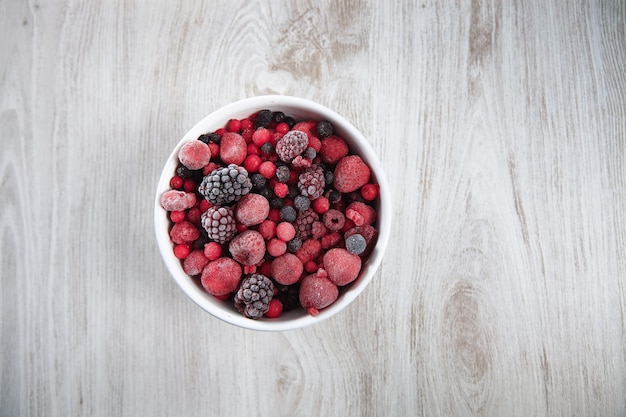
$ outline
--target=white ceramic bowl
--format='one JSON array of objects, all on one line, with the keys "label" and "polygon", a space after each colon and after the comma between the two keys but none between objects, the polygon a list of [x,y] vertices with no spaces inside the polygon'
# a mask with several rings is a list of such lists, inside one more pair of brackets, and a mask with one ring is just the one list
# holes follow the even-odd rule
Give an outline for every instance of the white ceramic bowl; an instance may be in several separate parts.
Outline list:
[{"label": "white ceramic bowl", "polygon": [[[381,262],[387,246],[391,230],[392,208],[389,186],[377,155],[364,137],[351,123],[335,112],[319,104],[305,99],[288,96],[270,95],[244,99],[225,106],[208,115],[187,132],[170,154],[164,167],[155,193],[154,210],[155,229],[158,246],[164,261],[171,275],[186,294],[205,311],[229,323],[245,328],[264,331],[281,331],[300,328],[323,321],[344,309],[363,291],[373,278]],[[225,126],[229,119],[242,119],[262,109],[281,111],[297,120],[328,120],[333,124],[335,131],[349,143],[350,153],[360,155],[370,168],[373,181],[378,183],[380,187],[377,228],[378,235],[375,247],[366,262],[364,262],[359,276],[339,297],[331,306],[321,310],[318,316],[311,316],[303,309],[289,311],[274,319],[261,318],[257,320],[249,319],[240,314],[229,301],[221,301],[206,292],[199,282],[184,272],[180,260],[175,257],[168,230],[170,222],[167,212],[160,205],[160,194],[170,189],[169,182],[175,172],[178,162],[177,156],[180,148],[185,142],[197,139],[200,135],[214,131]]]}]

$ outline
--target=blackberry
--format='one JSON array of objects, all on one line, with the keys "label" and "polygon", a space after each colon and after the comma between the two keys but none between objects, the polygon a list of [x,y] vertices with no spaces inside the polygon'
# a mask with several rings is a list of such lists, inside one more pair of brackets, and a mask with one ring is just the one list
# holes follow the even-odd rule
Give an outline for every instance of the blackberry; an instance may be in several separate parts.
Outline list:
[{"label": "blackberry", "polygon": [[314,222],[319,220],[319,215],[312,209],[308,209],[298,213],[296,220],[296,224],[294,226],[296,230],[296,236],[297,236],[304,240],[312,236],[312,226]]},{"label": "blackberry", "polygon": [[251,182],[254,189],[259,190],[265,187],[267,183],[267,179],[262,175],[258,173],[254,173],[250,178],[251,178]]},{"label": "blackberry", "polygon": [[300,237],[296,236],[291,240],[287,242],[287,250],[291,252],[295,252],[302,247],[302,240]]},{"label": "blackberry", "polygon": [[254,121],[255,125],[255,127],[264,127],[266,128],[271,124],[272,120],[272,113],[269,109],[266,109],[259,111],[256,116]]},{"label": "blackberry", "polygon": [[294,206],[299,212],[309,209],[311,202],[308,198],[302,195],[299,195],[294,198]]},{"label": "blackberry", "polygon": [[278,181],[282,183],[284,183],[288,181],[290,177],[290,170],[288,166],[284,165],[277,167],[275,175]]},{"label": "blackberry", "polygon": [[291,130],[285,134],[282,138],[279,139],[276,145],[276,152],[281,160],[288,163],[292,161],[297,156],[303,152],[308,147],[308,137],[306,133],[296,130]]},{"label": "blackberry", "polygon": [[279,123],[283,122],[286,116],[284,112],[280,111],[277,111],[272,113],[272,118],[275,123]]},{"label": "blackberry", "polygon": [[324,172],[322,168],[318,166],[312,166],[301,173],[299,177],[298,186],[302,195],[312,200],[318,198],[323,194],[325,186],[325,181]]},{"label": "blackberry", "polygon": [[202,214],[201,221],[203,228],[206,231],[208,238],[218,243],[223,244],[231,240],[237,232],[236,223],[233,210],[228,207],[215,206],[210,208]]},{"label": "blackberry", "polygon": [[333,134],[334,129],[331,123],[327,121],[322,121],[318,122],[316,131],[319,138],[324,138],[329,136]]},{"label": "blackberry", "polygon": [[275,289],[271,280],[267,277],[261,274],[253,274],[243,279],[240,287],[236,293],[234,299],[234,304],[238,311],[248,318],[256,319],[260,318],[267,312],[270,302],[274,295]]},{"label": "blackberry", "polygon": [[289,222],[293,222],[296,220],[297,214],[296,210],[293,207],[289,206],[283,206],[280,210],[281,220]]},{"label": "blackberry", "polygon": [[251,190],[252,184],[246,169],[235,164],[231,164],[226,167],[220,168],[213,171],[202,180],[198,190],[208,201],[216,205],[223,206],[237,201]]}]

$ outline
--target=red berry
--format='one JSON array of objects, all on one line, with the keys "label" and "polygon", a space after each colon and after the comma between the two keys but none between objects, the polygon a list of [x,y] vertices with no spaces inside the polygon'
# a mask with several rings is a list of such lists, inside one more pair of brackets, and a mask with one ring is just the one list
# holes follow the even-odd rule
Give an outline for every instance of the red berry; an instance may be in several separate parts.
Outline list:
[{"label": "red berry", "polygon": [[329,200],[325,197],[324,196],[320,196],[313,201],[312,206],[315,212],[319,214],[323,214],[327,212],[329,210],[330,206]]},{"label": "red berry", "polygon": [[183,244],[190,243],[194,241],[199,238],[200,234],[199,229],[190,221],[182,221],[174,224],[170,231],[170,238],[173,243],[178,244]]},{"label": "red berry", "polygon": [[277,282],[284,285],[291,285],[297,282],[300,278],[304,270],[304,266],[297,256],[291,253],[284,253],[274,259],[271,263],[271,276]]},{"label": "red berry", "polygon": [[210,147],[205,143],[198,140],[193,140],[185,143],[180,149],[178,155],[179,161],[186,167],[191,170],[197,170],[208,164],[211,158]]},{"label": "red berry", "polygon": [[[219,167],[215,162],[211,162],[205,166],[202,170],[202,174],[205,176],[207,175]],[[219,155],[219,148],[218,151],[217,150],[216,155]]]},{"label": "red berry", "polygon": [[267,244],[267,251],[270,255],[274,257],[278,257],[286,253],[286,242],[277,238],[272,238]]},{"label": "red berry", "polygon": [[228,131],[224,128],[220,128],[218,129],[217,129],[215,133],[219,135],[221,137]]},{"label": "red berry", "polygon": [[185,220],[186,219],[186,215],[184,211],[174,211],[170,212],[170,217],[171,221],[175,223],[179,223]]},{"label": "red berry", "polygon": [[229,244],[229,250],[233,258],[242,265],[256,265],[263,259],[266,249],[265,241],[260,233],[254,230],[247,230],[232,239]]},{"label": "red berry", "polygon": [[239,286],[241,280],[242,270],[241,266],[233,259],[226,257],[222,257],[208,263],[203,270],[201,277],[201,283],[205,290],[209,293],[216,296],[220,296],[234,292]]},{"label": "red berry", "polygon": [[310,136],[312,137],[309,137],[308,147],[313,148],[317,154],[319,152],[322,146],[320,139],[315,136]]},{"label": "red berry", "polygon": [[227,124],[227,130],[230,132],[238,132],[241,128],[241,124],[240,120],[236,119],[230,119],[228,123]]},{"label": "red berry", "polygon": [[222,250],[222,249],[221,245],[216,242],[209,242],[204,245],[204,251],[203,249],[204,256],[208,259],[212,261],[217,259],[221,256]]},{"label": "red berry", "polygon": [[245,129],[241,131],[241,134],[244,139],[247,142],[245,143],[251,144],[252,142],[252,136],[254,132],[254,129]]},{"label": "red berry", "polygon": [[275,318],[279,317],[282,313],[283,307],[282,303],[277,299],[272,299],[269,304],[267,312],[265,313],[265,317],[270,318]]},{"label": "red berry", "polygon": [[265,220],[269,214],[270,208],[268,200],[260,194],[253,193],[249,193],[240,198],[235,208],[235,213],[237,221],[247,226],[251,226],[259,224]]},{"label": "red berry", "polygon": [[258,230],[261,234],[265,240],[269,240],[274,237],[276,236],[276,223],[270,219],[266,219],[259,225]]},{"label": "red berry", "polygon": [[195,192],[197,186],[195,181],[191,179],[185,179],[184,182],[183,187],[184,191],[189,192]]},{"label": "red berry", "polygon": [[328,279],[338,286],[343,286],[348,284],[356,279],[361,269],[361,258],[357,255],[351,253],[347,250],[342,248],[334,248],[325,253],[323,259],[324,269],[327,271]]},{"label": "red berry", "polygon": [[334,173],[334,186],[336,190],[342,193],[350,193],[360,188],[369,182],[370,176],[370,170],[366,163],[357,155],[349,155],[342,158],[337,164]]},{"label": "red berry", "polygon": [[349,151],[347,143],[341,138],[337,136],[331,135],[321,141],[321,147],[319,151],[322,161],[327,163],[334,164],[338,163],[342,158],[348,155]]},{"label": "red berry", "polygon": [[246,231],[248,228],[249,227],[239,222],[237,222],[236,225],[237,232],[241,233],[242,232]]},{"label": "red berry", "polygon": [[209,200],[204,199],[199,202],[198,207],[202,213],[203,213],[213,206],[213,204],[208,201]]},{"label": "red berry", "polygon": [[276,166],[273,162],[267,161],[266,161],[262,163],[261,164],[259,168],[259,173],[264,177],[267,179],[271,179],[275,175],[276,171]]},{"label": "red berry", "polygon": [[319,314],[319,310],[331,305],[338,297],[338,287],[334,284],[322,273],[314,273],[303,278],[300,289],[299,298],[300,302],[303,307],[309,314],[314,316]]},{"label": "red berry", "polygon": [[220,152],[219,154],[221,159],[224,164],[233,164],[240,165],[245,159],[247,155],[247,145],[243,137],[237,133],[231,132],[223,134],[220,144]]},{"label": "red berry", "polygon": [[190,251],[190,246],[186,244],[179,244],[175,246],[174,247],[173,251],[175,256],[179,259],[184,259],[189,255]]},{"label": "red berry", "polygon": [[181,211],[192,207],[196,205],[197,198],[195,194],[182,191],[174,190],[168,190],[162,194],[160,198],[160,202],[163,208],[168,211]]},{"label": "red berry", "polygon": [[376,184],[369,183],[364,185],[361,189],[361,195],[365,200],[370,201],[376,199],[379,194],[379,186]]},{"label": "red berry", "polygon": [[191,223],[195,224],[199,224],[201,221],[202,212],[199,207],[194,207],[190,209],[189,210],[187,214],[187,218]]},{"label": "red berry", "polygon": [[312,260],[308,261],[304,264],[304,270],[308,273],[312,273],[316,271],[317,271],[318,267],[316,262]]},{"label": "red berry", "polygon": [[257,173],[262,162],[261,158],[257,155],[253,154],[250,154],[250,152],[248,152],[249,154],[244,161],[243,167],[250,173]]},{"label": "red berry", "polygon": [[271,131],[265,128],[261,127],[258,127],[254,132],[252,136],[252,140],[254,144],[260,147],[261,146],[266,143],[270,141],[271,137]]},{"label": "red berry", "polygon": [[177,176],[173,176],[170,180],[170,187],[174,189],[180,189],[182,188],[184,184],[184,180],[181,177]]},{"label": "red berry", "polygon": [[278,133],[282,135],[286,134],[290,129],[288,124],[284,122],[282,122],[277,124],[275,129],[276,131],[276,133]]},{"label": "red berry", "polygon": [[289,186],[285,183],[276,183],[273,188],[275,196],[280,198],[284,198],[288,195],[289,191]]},{"label": "red berry", "polygon": [[204,254],[202,250],[195,250],[190,252],[188,256],[184,259],[183,265],[183,269],[188,275],[195,276],[200,274],[205,266],[209,261]]},{"label": "red berry", "polygon": [[276,227],[276,235],[281,241],[287,242],[291,240],[295,237],[296,231],[294,227],[291,223],[287,222],[280,222]]},{"label": "red berry", "polygon": [[254,123],[251,119],[247,118],[240,120],[241,126],[239,127],[243,130],[248,129],[254,129]]},{"label": "red berry", "polygon": [[280,210],[278,209],[271,209],[268,215],[268,218],[273,221],[273,222],[278,223],[280,222],[282,218],[281,217]]},{"label": "red berry", "polygon": [[247,146],[247,151],[248,155],[253,155],[260,156],[261,154],[260,148],[256,145],[253,143],[249,143]]}]

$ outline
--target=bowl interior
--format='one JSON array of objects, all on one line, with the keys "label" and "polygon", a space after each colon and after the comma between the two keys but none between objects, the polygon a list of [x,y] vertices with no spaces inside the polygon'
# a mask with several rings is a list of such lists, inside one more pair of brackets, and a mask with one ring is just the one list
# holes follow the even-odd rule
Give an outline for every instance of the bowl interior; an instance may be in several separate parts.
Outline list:
[{"label": "bowl interior", "polygon": [[[196,303],[207,312],[229,323],[245,328],[268,331],[278,331],[298,328],[319,322],[339,312],[354,300],[363,290],[371,280],[380,264],[388,242],[391,226],[391,201],[388,184],[377,156],[367,141],[357,129],[345,119],[330,109],[305,99],[287,96],[259,96],[232,103],[208,115],[187,132],[171,153],[163,169],[157,188],[155,198],[155,231],[160,252],[169,271],[183,291]],[[231,303],[219,300],[206,292],[198,280],[189,276],[184,272],[180,260],[173,255],[173,245],[170,240],[168,230],[170,222],[166,211],[161,206],[159,200],[161,194],[169,189],[169,180],[174,175],[178,162],[177,156],[179,150],[185,142],[197,139],[200,135],[214,131],[225,126],[228,120],[233,118],[242,119],[261,109],[281,111],[297,120],[327,120],[332,123],[337,133],[347,141],[351,153],[359,154],[370,168],[373,180],[380,185],[380,196],[376,207],[378,214],[377,228],[378,232],[376,244],[368,259],[364,262],[359,276],[348,288],[341,292],[336,302],[323,310],[315,317],[309,315],[303,310],[299,309],[283,313],[279,318],[252,320],[241,315]]]}]

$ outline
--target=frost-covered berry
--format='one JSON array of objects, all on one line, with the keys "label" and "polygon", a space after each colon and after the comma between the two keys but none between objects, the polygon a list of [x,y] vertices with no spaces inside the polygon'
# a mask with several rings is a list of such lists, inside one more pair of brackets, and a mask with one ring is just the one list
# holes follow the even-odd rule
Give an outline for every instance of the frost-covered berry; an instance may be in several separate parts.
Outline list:
[{"label": "frost-covered berry", "polygon": [[301,154],[308,146],[308,137],[306,133],[298,130],[292,130],[285,134],[282,138],[277,141],[276,148],[276,152],[281,160],[289,163],[297,156]]},{"label": "frost-covered berry", "polygon": [[297,214],[296,210],[291,206],[283,206],[280,210],[281,219],[287,222],[293,222],[296,220]]},{"label": "frost-covered berry", "polygon": [[201,217],[201,223],[209,238],[210,239],[221,244],[223,244],[231,240],[235,235],[237,231],[233,210],[229,207],[213,206],[203,213]]},{"label": "frost-covered berry", "polygon": [[216,169],[203,178],[198,190],[210,203],[221,206],[230,204],[237,201],[251,190],[252,186],[247,170],[243,167],[231,164],[226,167]]},{"label": "frost-covered berry", "polygon": [[299,177],[298,184],[301,194],[310,199],[313,200],[323,195],[325,184],[324,170],[319,166],[314,165],[301,173]]},{"label": "frost-covered berry", "polygon": [[329,136],[333,134],[334,131],[332,123],[328,121],[320,121],[317,125],[316,130],[317,136],[320,138],[324,138]]},{"label": "frost-covered berry", "polygon": [[248,318],[257,319],[263,316],[268,310],[270,301],[272,300],[275,290],[273,283],[268,277],[260,274],[253,274],[243,279],[240,287],[235,295],[234,304],[238,311]]},{"label": "frost-covered berry", "polygon": [[367,244],[366,240],[362,235],[358,234],[354,234],[349,236],[345,240],[345,244],[346,248],[351,254],[359,255],[365,251]]}]

